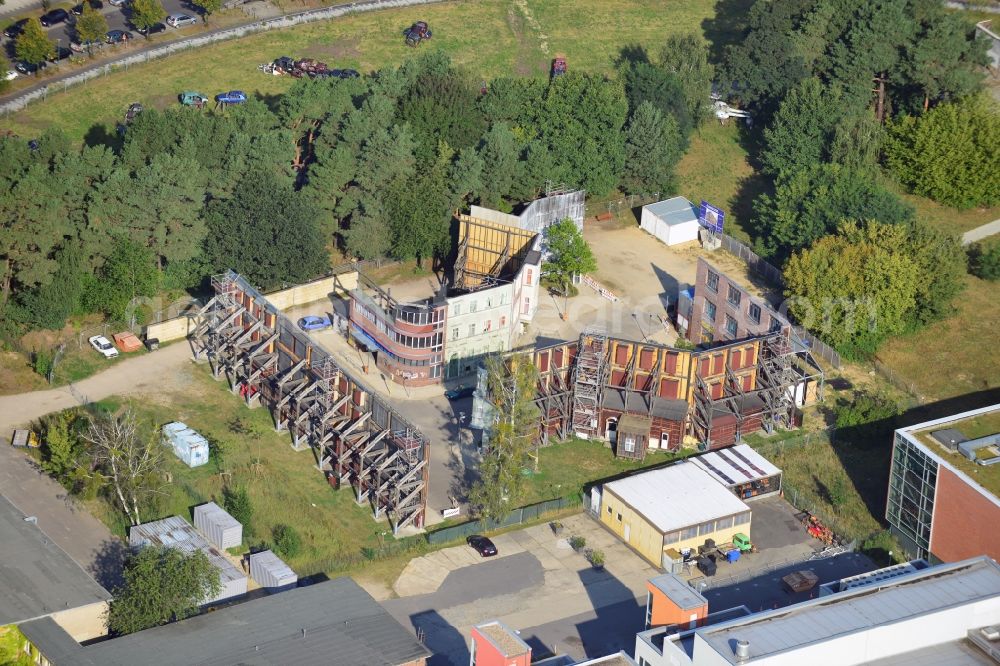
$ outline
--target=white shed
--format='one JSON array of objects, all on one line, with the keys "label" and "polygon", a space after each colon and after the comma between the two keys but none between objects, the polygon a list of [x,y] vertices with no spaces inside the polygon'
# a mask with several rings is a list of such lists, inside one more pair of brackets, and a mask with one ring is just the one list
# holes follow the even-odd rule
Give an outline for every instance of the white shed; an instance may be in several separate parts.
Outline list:
[{"label": "white shed", "polygon": [[194,507],[194,523],[196,528],[212,543],[218,548],[227,549],[240,546],[242,542],[242,524],[215,503],[211,502]]},{"label": "white shed", "polygon": [[297,583],[297,575],[289,566],[270,550],[266,550],[249,555],[249,566],[251,578],[264,588],[271,592],[275,592],[296,587]]},{"label": "white shed", "polygon": [[698,219],[698,209],[688,200],[684,197],[678,196],[670,199],[643,206],[640,221],[641,228],[668,245],[674,245],[698,239],[699,224]]}]

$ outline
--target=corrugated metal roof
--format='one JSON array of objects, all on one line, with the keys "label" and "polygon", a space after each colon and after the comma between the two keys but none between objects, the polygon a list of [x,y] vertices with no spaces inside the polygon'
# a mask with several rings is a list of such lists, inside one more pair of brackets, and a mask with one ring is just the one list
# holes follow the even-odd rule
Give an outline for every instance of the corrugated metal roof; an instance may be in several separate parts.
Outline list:
[{"label": "corrugated metal roof", "polygon": [[107,600],[111,595],[49,538],[37,525],[25,521],[25,516],[4,497],[0,495],[0,626],[40,617],[51,613]]},{"label": "corrugated metal roof", "polygon": [[129,533],[129,543],[134,546],[145,545],[165,546],[178,549],[189,553],[195,550],[202,550],[212,564],[219,570],[220,580],[224,588],[227,582],[246,579],[247,575],[218,551],[191,525],[180,516],[173,516],[163,519],[131,527]]},{"label": "corrugated metal roof", "polygon": [[675,225],[693,222],[697,222],[699,211],[692,203],[684,197],[678,196],[666,200],[643,206],[643,208],[649,211],[665,223],[669,225]]},{"label": "corrugated metal roof", "polygon": [[751,659],[799,648],[806,645],[896,622],[902,621],[952,606],[1000,595],[1000,567],[985,557],[956,565],[943,565],[894,579],[881,588],[863,588],[818,599],[779,610],[756,615],[695,632],[725,659],[736,664],[731,644],[738,639],[749,641]]},{"label": "corrugated metal roof", "polygon": [[[182,621],[84,647],[67,655],[62,645],[62,658],[52,662],[56,666],[171,666],[182,664],[195,666],[282,665],[394,666],[430,656],[430,652],[405,628],[387,613],[372,597],[349,578],[339,578],[245,602]],[[47,642],[39,645],[44,654],[47,644],[60,649],[56,636],[62,629],[46,626],[40,634]]]},{"label": "corrugated metal roof", "polygon": [[639,474],[606,484],[605,488],[610,490],[664,533],[722,517],[750,511],[749,507],[705,470],[687,461],[667,467]]},{"label": "corrugated metal roof", "polygon": [[778,475],[782,471],[746,444],[741,444],[728,448],[709,452],[691,459],[691,462],[702,468],[725,485],[731,486]]}]

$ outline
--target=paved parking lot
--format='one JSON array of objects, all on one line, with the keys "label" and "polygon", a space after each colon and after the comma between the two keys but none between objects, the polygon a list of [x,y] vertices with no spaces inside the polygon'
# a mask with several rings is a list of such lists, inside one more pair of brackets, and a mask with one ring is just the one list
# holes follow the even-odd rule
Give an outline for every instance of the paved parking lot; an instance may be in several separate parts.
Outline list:
[{"label": "paved parking lot", "polygon": [[[472,625],[496,618],[519,630],[537,648],[557,649],[581,659],[598,646],[614,643],[616,635],[634,636],[642,627],[646,581],[659,572],[583,513],[564,519],[565,531],[557,537],[547,523],[493,537],[499,553],[495,558],[482,559],[467,545],[444,549],[411,561],[393,588],[400,597],[382,602],[400,622],[422,633],[429,648],[436,653],[429,664],[469,664],[468,639]],[[596,572],[582,554],[572,550],[567,541],[571,535],[584,536],[588,546],[605,552],[605,570]],[[594,625],[594,618],[614,618],[611,624]]]}]

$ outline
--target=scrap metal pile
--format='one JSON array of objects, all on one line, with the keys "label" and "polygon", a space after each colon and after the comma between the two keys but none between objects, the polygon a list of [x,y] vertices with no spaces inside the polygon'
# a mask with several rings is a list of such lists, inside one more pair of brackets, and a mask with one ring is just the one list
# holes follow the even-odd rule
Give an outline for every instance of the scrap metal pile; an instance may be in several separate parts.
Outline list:
[{"label": "scrap metal pile", "polygon": [[300,78],[307,76],[311,78],[334,78],[343,79],[360,77],[360,73],[352,69],[343,69],[331,68],[324,62],[309,58],[297,60],[289,56],[282,56],[269,63],[264,63],[258,66],[259,70],[276,76],[285,75]]}]

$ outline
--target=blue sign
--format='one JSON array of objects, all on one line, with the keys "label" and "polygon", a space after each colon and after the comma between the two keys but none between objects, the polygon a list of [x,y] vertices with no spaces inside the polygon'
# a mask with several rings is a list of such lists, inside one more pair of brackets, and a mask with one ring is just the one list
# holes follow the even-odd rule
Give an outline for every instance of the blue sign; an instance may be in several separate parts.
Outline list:
[{"label": "blue sign", "polygon": [[699,214],[699,223],[706,228],[716,233],[723,233],[724,211],[709,204],[702,199]]}]

